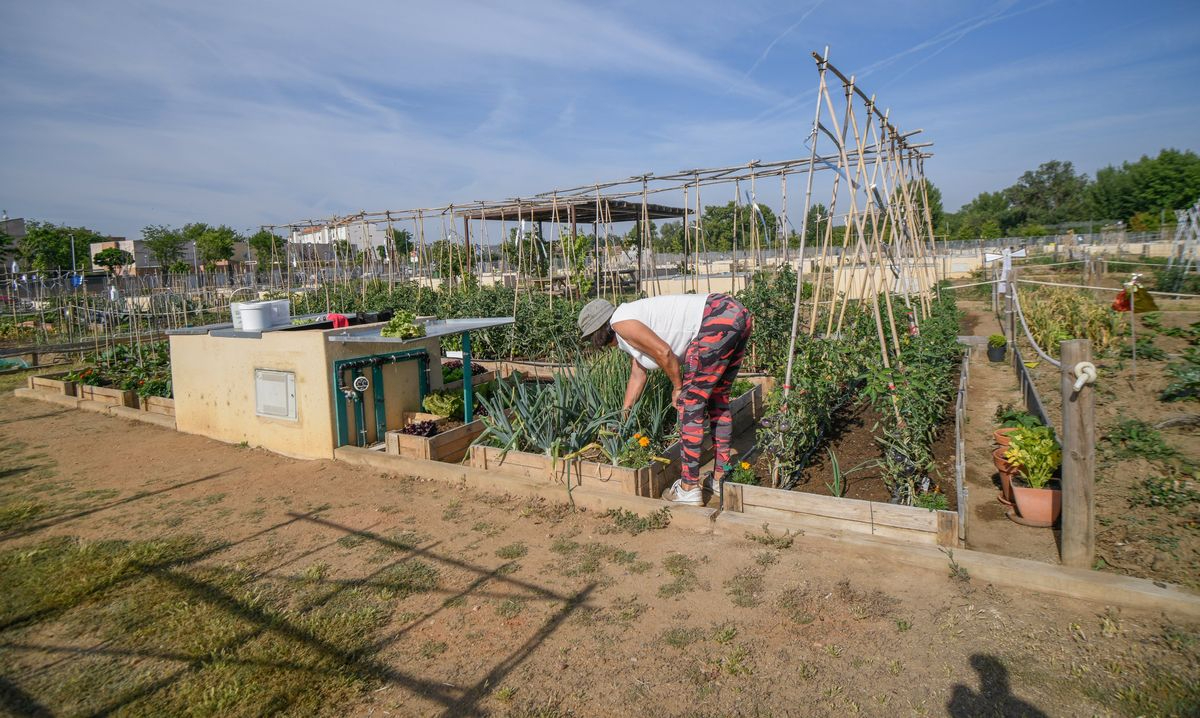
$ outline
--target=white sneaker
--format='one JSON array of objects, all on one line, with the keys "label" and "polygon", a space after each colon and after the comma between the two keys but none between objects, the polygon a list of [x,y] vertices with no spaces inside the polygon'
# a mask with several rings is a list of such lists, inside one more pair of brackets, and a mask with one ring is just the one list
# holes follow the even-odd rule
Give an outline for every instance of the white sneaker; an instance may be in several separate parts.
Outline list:
[{"label": "white sneaker", "polygon": [[662,495],[662,499],[666,501],[688,505],[703,506],[702,488],[698,485],[692,489],[688,490],[682,487],[682,479],[677,479],[672,486],[665,490]]}]

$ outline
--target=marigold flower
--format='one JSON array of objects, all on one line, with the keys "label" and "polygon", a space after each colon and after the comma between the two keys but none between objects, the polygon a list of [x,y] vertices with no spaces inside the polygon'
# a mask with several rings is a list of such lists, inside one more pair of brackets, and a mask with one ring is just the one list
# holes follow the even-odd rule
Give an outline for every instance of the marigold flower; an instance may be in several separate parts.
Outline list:
[{"label": "marigold flower", "polygon": [[740,467],[747,470],[751,468],[751,466],[748,462],[744,461],[740,462]]},{"label": "marigold flower", "polygon": [[640,437],[638,442],[641,447],[645,447],[649,445],[650,441],[647,437]]}]

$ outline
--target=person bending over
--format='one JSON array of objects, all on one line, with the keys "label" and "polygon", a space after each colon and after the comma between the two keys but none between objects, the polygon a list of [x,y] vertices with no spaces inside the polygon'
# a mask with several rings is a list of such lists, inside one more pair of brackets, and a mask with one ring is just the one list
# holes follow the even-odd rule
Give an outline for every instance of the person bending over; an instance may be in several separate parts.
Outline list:
[{"label": "person bending over", "polygon": [[[579,332],[597,349],[615,344],[631,356],[631,370],[622,408],[627,414],[642,393],[650,370],[662,369],[673,385],[673,402],[679,412],[682,459],[681,478],[663,493],[664,500],[691,505],[703,505],[703,489],[719,495],[725,467],[729,465],[732,418],[729,410],[730,390],[738,371],[752,330],[752,316],[744,306],[724,293],[657,296],[614,306],[605,299],[595,299],[583,307],[578,319]],[[717,475],[706,477],[702,486],[699,475],[700,459],[705,433],[711,427]]]}]

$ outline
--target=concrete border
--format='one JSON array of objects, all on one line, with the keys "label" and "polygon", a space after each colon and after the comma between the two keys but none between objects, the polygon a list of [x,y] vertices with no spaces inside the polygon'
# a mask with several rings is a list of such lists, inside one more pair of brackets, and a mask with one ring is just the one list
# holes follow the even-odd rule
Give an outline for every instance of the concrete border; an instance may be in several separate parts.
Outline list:
[{"label": "concrete border", "polygon": [[[1200,619],[1200,595],[1163,582],[1050,564],[965,549],[953,549],[953,557],[975,580],[1093,602],[1102,605],[1118,605]],[[804,534],[795,539],[813,551],[837,556],[850,552],[878,560],[935,570],[948,570],[950,555],[939,547],[834,531],[807,525],[802,521],[757,517],[739,513],[699,507],[671,506],[671,525],[718,535],[741,536],[759,531],[764,525],[776,533],[787,530]],[[555,501],[568,500],[564,485],[505,475],[497,471],[388,455],[377,451],[347,446],[336,450],[334,459],[399,475],[414,476],[465,485],[481,490],[543,497]],[[668,506],[661,500],[634,496],[580,486],[570,492],[577,506],[593,510],[620,508],[645,514]]]},{"label": "concrete border", "polygon": [[21,398],[32,399],[48,403],[57,404],[66,408],[83,410],[137,421],[156,425],[173,430],[177,428],[173,416],[145,411],[135,408],[76,398],[76,397],[23,388],[18,388],[13,391],[14,396]]}]

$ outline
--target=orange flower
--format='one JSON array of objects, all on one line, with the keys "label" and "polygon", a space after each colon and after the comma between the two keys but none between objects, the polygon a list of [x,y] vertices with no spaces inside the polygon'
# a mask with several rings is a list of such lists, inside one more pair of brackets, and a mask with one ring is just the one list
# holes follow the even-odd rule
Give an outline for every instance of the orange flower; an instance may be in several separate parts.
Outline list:
[{"label": "orange flower", "polygon": [[648,438],[643,436],[638,439],[638,444],[642,447],[646,447],[649,445],[650,441]]}]

